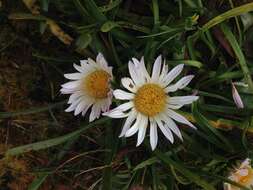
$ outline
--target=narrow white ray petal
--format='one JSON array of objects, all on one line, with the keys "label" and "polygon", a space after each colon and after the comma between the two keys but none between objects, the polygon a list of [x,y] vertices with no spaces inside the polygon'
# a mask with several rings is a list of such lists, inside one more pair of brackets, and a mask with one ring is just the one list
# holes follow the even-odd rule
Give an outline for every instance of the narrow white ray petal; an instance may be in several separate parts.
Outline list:
[{"label": "narrow white ray petal", "polygon": [[195,129],[197,128],[191,123],[183,116],[174,111],[170,109],[168,109],[167,112],[168,116],[180,123],[186,124],[187,125]]},{"label": "narrow white ray petal", "polygon": [[117,89],[113,91],[113,94],[116,99],[125,100],[130,100],[134,98],[134,94],[132,93],[126,92],[122,90],[118,89]]},{"label": "narrow white ray petal", "polygon": [[190,104],[195,101],[198,100],[199,97],[197,96],[174,96],[176,97],[171,97],[169,98],[169,102],[168,102],[169,104],[178,105]]},{"label": "narrow white ray petal", "polygon": [[82,101],[82,98],[81,97],[79,98],[74,101],[73,102],[65,111],[66,112],[70,112],[75,110],[77,105]]},{"label": "narrow white ray petal", "polygon": [[107,112],[109,110],[111,103],[111,98],[107,98],[103,100],[102,100],[101,104],[101,108],[102,112]]},{"label": "narrow white ray petal", "polygon": [[125,136],[126,131],[128,130],[133,122],[136,118],[137,113],[135,112],[137,111],[133,110],[129,113],[129,115],[126,120],[124,124],[121,132],[119,136],[120,137],[121,137]]},{"label": "narrow white ray petal", "polygon": [[71,89],[61,88],[60,90],[61,94],[71,94],[77,91],[75,90],[77,89]]},{"label": "narrow white ray petal", "polygon": [[101,115],[106,116],[113,118],[123,118],[128,116],[128,114],[124,113],[121,111],[117,110],[117,108],[113,109],[115,110],[112,110],[105,112]]},{"label": "narrow white ray petal", "polygon": [[169,128],[165,126],[159,118],[155,118],[156,122],[157,122],[158,126],[167,139],[173,144],[174,140],[173,134],[172,133]]},{"label": "narrow white ray petal", "polygon": [[81,113],[87,105],[87,102],[83,101],[81,101],[76,107],[75,112],[74,110],[74,114],[75,116]]},{"label": "narrow white ray petal", "polygon": [[162,114],[161,116],[163,121],[164,121],[166,126],[174,133],[179,137],[179,139],[183,141],[183,139],[180,131],[178,127],[174,121],[169,117],[165,114]]},{"label": "narrow white ray petal", "polygon": [[75,91],[74,93],[70,95],[68,102],[69,105],[71,103],[80,97],[84,95],[83,92],[79,91]]},{"label": "narrow white ray petal", "polygon": [[174,105],[176,104],[167,104],[167,108],[174,109],[180,109],[180,108],[184,106],[179,104]]},{"label": "narrow white ray petal", "polygon": [[73,67],[78,71],[82,73],[85,72],[84,68],[83,68],[80,66],[76,64],[73,64]]},{"label": "narrow white ray petal", "polygon": [[67,73],[69,74],[64,74],[64,77],[71,80],[77,80],[81,79],[84,75],[81,73]]},{"label": "narrow white ray petal", "polygon": [[165,77],[168,72],[168,65],[166,65],[166,61],[164,60],[163,64],[162,71],[159,77],[159,82],[163,82],[164,77]]},{"label": "narrow white ray petal", "polygon": [[131,92],[135,93],[137,90],[137,89],[133,81],[129,78],[125,77],[126,78],[122,78],[121,81],[122,85],[128,90]]},{"label": "narrow white ray petal", "polygon": [[81,83],[81,81],[77,80],[79,81],[74,81],[68,82],[60,86],[67,89],[75,89],[79,88],[79,87]]},{"label": "narrow white ray petal", "polygon": [[140,114],[138,114],[136,118],[136,120],[133,126],[128,129],[125,134],[125,137],[129,137],[133,135],[138,131],[139,127],[141,127],[140,124],[142,121],[144,116],[143,116]]},{"label": "narrow white ray petal", "polygon": [[83,110],[82,112],[82,116],[86,116],[85,115],[90,107],[91,107],[92,103],[90,103],[87,105],[86,106]]},{"label": "narrow white ray petal", "polygon": [[81,67],[84,67],[88,65],[88,61],[86,60],[80,60],[80,63]]},{"label": "narrow white ray petal", "polygon": [[144,63],[144,59],[143,56],[140,63],[136,58],[132,58],[132,60],[134,64],[136,71],[136,72],[138,75],[140,82],[144,83],[149,76],[145,67]]},{"label": "narrow white ray petal", "polygon": [[89,122],[92,122],[93,121],[100,116],[101,110],[98,104],[94,104],[92,107],[91,114],[90,112]]},{"label": "narrow white ray petal", "polygon": [[157,82],[159,79],[160,73],[161,71],[162,57],[160,54],[156,59],[154,64],[152,72],[152,76],[151,78],[153,82]]},{"label": "narrow white ray petal", "polygon": [[138,74],[134,65],[130,60],[128,63],[128,67],[130,75],[133,81],[136,85],[138,85],[142,82],[139,80]]},{"label": "narrow white ray petal", "polygon": [[194,77],[194,75],[189,75],[187,76],[186,76],[182,78],[176,83],[165,88],[165,92],[167,93],[170,92],[174,92],[178,90],[178,89],[182,89],[186,87]]},{"label": "narrow white ray petal", "polygon": [[150,77],[149,73],[147,71],[144,60],[144,58],[142,55],[140,62],[141,71],[148,82],[149,81],[150,81],[151,78]]},{"label": "narrow white ray petal", "polygon": [[102,53],[98,53],[97,57],[96,58],[96,62],[100,64],[101,66],[105,68],[106,67],[108,66],[107,62]]},{"label": "narrow white ray petal", "polygon": [[150,144],[153,151],[156,147],[158,142],[158,140],[157,125],[155,121],[151,122],[150,120]]},{"label": "narrow white ray petal", "polygon": [[234,84],[232,82],[232,93],[233,99],[238,109],[239,108],[244,108],[244,105],[242,100]]},{"label": "narrow white ray petal", "polygon": [[89,65],[91,66],[98,67],[99,66],[98,63],[96,63],[93,59],[89,58],[87,60]]},{"label": "narrow white ray petal", "polygon": [[134,106],[134,103],[132,101],[128,101],[130,102],[127,102],[123,104],[122,104],[116,108],[118,109],[116,110],[120,110],[118,111],[124,112],[130,109]]},{"label": "narrow white ray petal", "polygon": [[148,117],[146,117],[144,116],[142,121],[139,126],[138,135],[137,142],[136,146],[139,146],[143,141],[145,137],[146,133],[146,131],[148,123]]},{"label": "narrow white ray petal", "polygon": [[164,78],[164,86],[166,86],[170,84],[181,72],[183,70],[184,64],[180,64],[178,65],[171,70]]}]

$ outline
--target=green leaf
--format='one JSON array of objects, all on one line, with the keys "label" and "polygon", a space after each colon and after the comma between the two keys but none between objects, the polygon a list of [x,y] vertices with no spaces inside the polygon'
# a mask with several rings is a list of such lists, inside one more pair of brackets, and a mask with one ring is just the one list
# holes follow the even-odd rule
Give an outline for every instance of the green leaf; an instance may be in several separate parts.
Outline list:
[{"label": "green leaf", "polygon": [[102,25],[100,30],[103,32],[108,32],[112,30],[113,28],[118,27],[120,26],[116,23],[112,21],[108,21],[106,22]]},{"label": "green leaf", "polygon": [[133,170],[133,171],[141,169],[146,167],[147,166],[152,165],[158,161],[157,158],[153,157],[151,158],[150,158],[142,162],[136,166]]},{"label": "green leaf", "polygon": [[218,24],[230,18],[235,17],[248,12],[253,11],[253,3],[249,3],[232,9],[224,13],[217,16],[209,21],[201,28],[202,32],[204,32],[208,30]]},{"label": "green leaf", "polygon": [[92,41],[92,36],[89,34],[83,34],[80,36],[79,37],[76,42],[76,47],[77,45],[78,49],[83,49],[87,48],[87,47]]}]

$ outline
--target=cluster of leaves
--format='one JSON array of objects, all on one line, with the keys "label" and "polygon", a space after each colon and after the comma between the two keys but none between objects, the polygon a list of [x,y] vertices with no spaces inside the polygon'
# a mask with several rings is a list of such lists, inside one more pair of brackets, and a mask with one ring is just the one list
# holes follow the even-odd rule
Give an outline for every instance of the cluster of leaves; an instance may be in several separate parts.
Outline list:
[{"label": "cluster of leaves", "polygon": [[[58,94],[59,86],[63,79],[62,75],[72,70],[72,63],[88,57],[95,57],[98,52],[102,52],[114,68],[115,82],[112,86],[119,87],[118,79],[127,75],[127,62],[132,57],[140,57],[144,55],[148,70],[150,70],[155,57],[160,53],[166,58],[166,62],[170,68],[183,62],[186,66],[185,72],[194,74],[195,78],[190,87],[175,95],[199,93],[200,100],[191,107],[184,108],[181,113],[196,125],[199,130],[193,131],[181,125],[184,142],[177,141],[172,146],[159,134],[159,145],[156,151],[152,152],[149,147],[147,140],[141,148],[135,148],[135,139],[117,139],[123,120],[112,121],[108,118],[103,118],[89,124],[85,118],[69,119],[54,127],[67,127],[68,134],[59,133],[47,136],[37,142],[12,148],[6,152],[6,156],[16,156],[31,151],[46,151],[50,158],[47,166],[41,167],[37,166],[34,171],[37,177],[30,185],[28,189],[39,189],[46,179],[60,173],[63,179],[69,179],[80,189],[128,189],[136,187],[143,189],[196,189],[200,188],[208,190],[221,189],[224,181],[233,183],[226,178],[230,167],[238,160],[252,157],[250,137],[252,131],[253,95],[253,83],[251,77],[253,70],[251,63],[252,20],[253,2],[230,1],[174,0],[152,0],[148,1],[116,0],[105,1],[93,0],[76,0],[68,1],[58,0],[18,1],[10,0],[2,3],[0,16],[4,21],[0,23],[2,26],[11,25],[16,36],[11,41],[0,48],[1,53],[10,47],[17,39],[23,43],[31,46],[33,62],[38,63],[47,79],[49,85],[43,87],[43,91],[48,91],[47,96],[41,99],[49,104],[45,107],[33,108],[11,112],[0,112],[0,119],[13,118],[22,115],[30,115],[41,112],[47,112],[54,123],[65,117],[54,117],[63,113],[65,101]],[[237,109],[232,98],[231,81],[245,84],[237,87],[246,108]],[[28,27],[20,30],[17,26],[21,22]]]}]

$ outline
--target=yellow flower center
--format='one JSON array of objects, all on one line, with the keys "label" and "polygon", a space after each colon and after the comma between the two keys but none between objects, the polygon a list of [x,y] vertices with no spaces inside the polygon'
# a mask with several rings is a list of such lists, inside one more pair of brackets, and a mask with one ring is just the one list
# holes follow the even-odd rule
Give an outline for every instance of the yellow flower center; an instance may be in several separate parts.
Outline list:
[{"label": "yellow flower center", "polygon": [[154,116],[159,113],[165,108],[166,102],[166,95],[163,89],[159,86],[155,84],[149,83],[151,84],[146,84],[139,88],[135,95],[134,102],[136,110],[142,113],[143,114],[151,117]]},{"label": "yellow flower center", "polygon": [[110,75],[106,72],[103,70],[97,70],[87,75],[84,79],[83,85],[82,86],[82,90],[89,94],[91,96],[98,99],[106,98],[110,89],[109,84]]}]

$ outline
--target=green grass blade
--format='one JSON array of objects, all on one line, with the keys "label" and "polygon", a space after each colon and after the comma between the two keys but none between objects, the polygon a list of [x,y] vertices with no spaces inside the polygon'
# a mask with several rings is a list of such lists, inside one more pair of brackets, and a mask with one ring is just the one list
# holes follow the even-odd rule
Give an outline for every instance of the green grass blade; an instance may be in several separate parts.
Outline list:
[{"label": "green grass blade", "polygon": [[101,119],[89,124],[82,127],[80,129],[65,135],[55,138],[38,142],[30,144],[17,147],[7,150],[6,155],[7,156],[12,155],[17,155],[22,154],[26,152],[33,151],[37,151],[42,149],[46,149],[63,143],[69,140],[81,135],[81,133],[90,128],[98,124],[99,124],[103,123],[109,119],[110,118],[103,118]]},{"label": "green grass blade", "polygon": [[215,190],[215,187],[206,181],[201,178],[201,177],[196,174],[192,172],[188,169],[182,164],[173,160],[168,156],[167,156],[158,150],[157,151],[156,149],[155,154],[162,162],[170,167],[171,165],[179,172],[187,178],[201,187],[206,190]]},{"label": "green grass blade", "polygon": [[244,55],[235,37],[229,28],[224,24],[223,25],[222,23],[221,28],[234,51],[237,57],[243,73],[246,80],[248,84],[250,89],[252,92],[253,94],[253,83],[248,66],[247,65]]},{"label": "green grass blade", "polygon": [[26,115],[33,114],[41,112],[43,112],[53,109],[60,107],[66,103],[66,100],[64,101],[53,104],[51,104],[45,107],[37,108],[33,108],[21,111],[9,112],[0,112],[0,118],[6,118],[13,117],[21,115]]}]

